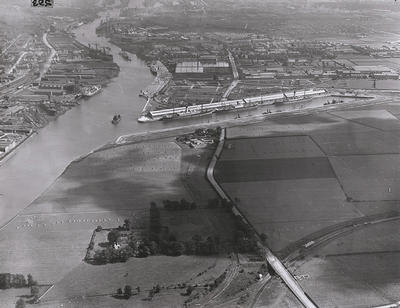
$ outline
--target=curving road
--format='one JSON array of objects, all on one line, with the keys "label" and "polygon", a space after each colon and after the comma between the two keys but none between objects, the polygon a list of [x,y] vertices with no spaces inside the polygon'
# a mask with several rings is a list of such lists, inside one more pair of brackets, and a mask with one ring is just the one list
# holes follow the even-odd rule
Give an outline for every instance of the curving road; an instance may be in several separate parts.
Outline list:
[{"label": "curving road", "polygon": [[226,100],[230,94],[233,89],[238,85],[239,81],[239,76],[234,58],[230,51],[228,51],[229,55],[229,60],[231,64],[232,71],[234,79],[229,87],[225,92],[222,97],[222,100]]},{"label": "curving road", "polygon": [[47,32],[45,32],[42,37],[42,40],[47,47],[51,50],[51,53],[49,57],[44,66],[43,72],[41,72],[41,76],[43,76],[47,71],[50,66],[53,59],[57,53],[56,51],[51,45],[48,41],[47,38]]}]

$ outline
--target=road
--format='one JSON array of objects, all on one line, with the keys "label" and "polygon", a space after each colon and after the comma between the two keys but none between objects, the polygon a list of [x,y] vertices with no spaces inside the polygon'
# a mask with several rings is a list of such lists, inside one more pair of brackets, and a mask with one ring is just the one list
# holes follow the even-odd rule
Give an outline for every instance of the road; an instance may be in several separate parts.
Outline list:
[{"label": "road", "polygon": [[239,76],[236,64],[233,56],[231,52],[229,50],[228,52],[229,60],[231,64],[233,75],[233,76],[235,80],[239,79]]},{"label": "road", "polygon": [[222,97],[222,100],[226,100],[230,94],[233,89],[238,85],[239,81],[239,76],[234,58],[231,52],[229,51],[228,50],[229,56],[229,60],[231,64],[232,71],[234,79],[229,87],[225,92]]},{"label": "road", "polygon": [[50,66],[53,59],[56,55],[57,53],[55,49],[51,46],[47,39],[47,32],[45,32],[42,37],[42,40],[47,47],[51,50],[51,53],[49,57],[44,66],[44,67],[43,71],[42,71],[40,76],[42,77],[47,71]]},{"label": "road", "polygon": [[10,74],[16,67],[20,62],[22,59],[22,58],[28,53],[24,51],[20,56],[18,59],[10,69],[9,67],[9,71],[8,69],[7,74]]},{"label": "road", "polygon": [[[15,80],[11,82],[4,85],[0,86],[0,95],[5,95],[16,94],[16,88],[22,85],[23,86],[31,83],[39,77],[34,76],[34,70],[30,70],[26,75],[22,76]],[[52,60],[57,54],[55,49],[51,46],[47,40],[47,32],[43,34],[42,39],[44,43],[51,51],[50,55],[46,62],[44,66],[44,70],[41,72],[41,76],[43,76],[50,66]],[[18,64],[27,52],[23,52],[17,61],[9,71],[11,72]],[[14,42],[19,38],[17,37]]]},{"label": "road", "polygon": [[225,92],[222,97],[222,100],[226,100],[234,88],[238,85],[239,81],[240,80],[233,80],[231,84],[227,90]]},{"label": "road", "polygon": [[15,44],[15,43],[21,36],[21,34],[20,34],[11,42],[10,43],[1,53],[2,54],[4,54],[11,46]]},{"label": "road", "polygon": [[[262,244],[260,239],[258,237],[258,246],[264,251],[266,260],[271,266],[274,270],[282,279],[289,288],[299,300],[306,308],[316,308],[316,306],[309,298],[295,279],[289,272],[282,263],[277,257],[273,255],[269,248]],[[213,157],[207,170],[207,177],[211,184],[220,196],[220,197],[225,199],[230,200],[226,194],[220,186],[216,181],[214,177],[214,169],[218,159],[223,149],[225,137],[225,129],[223,129],[221,133],[219,142],[215,153]],[[233,211],[235,215],[239,215],[255,232],[257,234],[252,226],[242,214],[236,206],[234,206]]]}]

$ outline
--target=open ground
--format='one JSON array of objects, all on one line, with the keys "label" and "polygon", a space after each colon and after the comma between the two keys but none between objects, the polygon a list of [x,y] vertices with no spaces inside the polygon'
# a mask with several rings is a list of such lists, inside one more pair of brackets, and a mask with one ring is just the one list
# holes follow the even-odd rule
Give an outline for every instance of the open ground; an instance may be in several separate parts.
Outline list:
[{"label": "open ground", "polygon": [[[215,176],[223,188],[258,231],[266,234],[268,245],[281,256],[285,258],[285,248],[296,243],[303,246],[311,234],[327,228],[344,225],[364,216],[399,210],[399,175],[400,141],[399,126],[400,103],[389,102],[374,106],[356,107],[345,110],[326,111],[268,119],[261,123],[227,129],[227,138],[224,149],[216,167]],[[345,240],[338,246],[331,248],[330,255],[320,259],[306,257],[304,265],[298,260],[289,269],[300,278],[305,272],[315,278],[300,280],[313,300],[322,307],[359,307],[372,304],[384,304],[400,299],[395,296],[397,288],[397,270],[388,274],[390,268],[397,267],[395,248],[387,248],[388,251],[376,253],[376,244],[382,236],[371,231],[370,235],[372,243],[369,253],[353,254],[350,250],[353,239],[347,246]],[[361,274],[378,263],[371,275]],[[391,231],[383,228],[381,233],[390,238]],[[321,254],[316,247],[312,254]],[[360,263],[367,265],[356,270]],[[348,296],[343,296],[346,287]],[[369,236],[364,235],[359,241]],[[262,305],[261,299],[257,305]],[[260,299],[266,295],[261,294]]]},{"label": "open ground", "polygon": [[[228,212],[220,210],[208,210],[204,208],[208,200],[217,196],[205,178],[205,171],[214,148],[192,149],[184,145],[179,145],[172,138],[114,147],[98,151],[72,163],[48,190],[0,231],[0,272],[32,274],[39,283],[55,285],[40,299],[42,307],[53,307],[57,305],[81,305],[99,307],[98,295],[104,302],[122,306],[140,306],[151,288],[158,283],[165,287],[165,293],[156,298],[150,306],[167,298],[172,307],[188,299],[179,294],[186,290],[173,289],[180,283],[206,283],[219,277],[231,263],[228,254],[209,257],[185,256],[178,257],[156,256],[143,259],[132,258],[126,263],[102,265],[90,265],[83,261],[93,231],[99,224],[104,228],[115,228],[123,224],[124,219],[129,219],[133,228],[147,228],[150,202],[154,201],[161,210],[163,222],[178,238],[184,240],[198,234],[204,236],[219,235],[222,243],[231,241],[232,220]],[[162,209],[162,200],[179,200],[184,199],[198,204],[198,209],[184,212],[169,212]],[[127,284],[141,288],[143,292],[130,301],[111,298],[118,288]],[[10,302],[14,302],[19,298],[10,293]],[[77,300],[86,302],[78,304]]]}]

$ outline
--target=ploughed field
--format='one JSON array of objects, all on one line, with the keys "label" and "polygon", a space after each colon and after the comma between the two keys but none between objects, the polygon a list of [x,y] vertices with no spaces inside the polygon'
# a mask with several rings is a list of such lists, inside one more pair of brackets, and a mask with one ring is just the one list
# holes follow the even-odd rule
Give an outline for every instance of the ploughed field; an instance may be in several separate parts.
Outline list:
[{"label": "ploughed field", "polygon": [[[400,103],[388,102],[373,106],[320,112],[312,114],[283,116],[269,119],[261,123],[239,127],[228,128],[224,149],[218,162],[214,175],[222,187],[258,231],[266,234],[268,247],[284,258],[288,252],[287,247],[307,250],[302,246],[323,230],[335,230],[355,220],[375,214],[399,211],[400,189]],[[393,232],[399,232],[398,227],[387,228],[386,223],[376,225],[376,231],[357,238],[365,247],[371,242],[368,253],[353,253],[354,247],[358,245],[354,239],[345,239],[337,245],[330,245],[329,256],[310,259],[306,256],[305,261],[298,261],[289,269],[297,275],[307,274],[302,282],[311,297],[320,307],[356,307],[368,304],[385,304],[398,299],[398,249],[390,243],[383,253],[378,244],[382,237],[391,237]],[[310,254],[323,255],[319,248],[314,248]]]}]

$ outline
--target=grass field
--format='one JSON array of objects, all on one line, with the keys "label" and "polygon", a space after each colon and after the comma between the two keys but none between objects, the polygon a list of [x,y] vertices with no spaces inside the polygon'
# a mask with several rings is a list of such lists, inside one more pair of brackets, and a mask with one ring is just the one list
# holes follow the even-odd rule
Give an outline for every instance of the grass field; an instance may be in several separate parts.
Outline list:
[{"label": "grass field", "polygon": [[313,140],[317,143],[326,154],[330,156],[365,154],[383,154],[400,153],[400,141],[399,137],[391,133],[379,131],[378,129],[365,132],[341,133],[334,132],[330,133],[313,133],[312,136]]},{"label": "grass field", "polygon": [[224,150],[220,159],[220,161],[233,160],[243,160],[266,159],[300,158],[309,157],[316,157],[323,156],[323,154],[316,144],[307,136],[287,136],[283,137],[261,138],[252,138],[244,140],[242,139],[231,139],[226,142]]},{"label": "grass field", "polygon": [[[389,111],[385,110],[386,104],[373,107],[359,107],[344,111],[321,112],[313,114],[273,118],[257,124],[228,129],[228,138],[214,175],[229,195],[240,200],[239,207],[257,228],[268,235],[270,244],[274,249],[278,249],[296,239],[321,228],[356,217],[362,216],[364,212],[368,215],[397,207],[387,203],[391,200],[399,200],[398,183],[399,174],[395,166],[399,165],[400,140],[395,130],[388,130],[395,128],[400,122],[391,112],[400,112],[400,107],[390,103],[388,107]],[[352,200],[370,202],[382,202],[382,206],[378,203],[347,202]]]},{"label": "grass field", "polygon": [[264,160],[258,159],[251,160],[223,161],[218,162],[215,174],[216,180],[223,183],[238,182],[290,180],[313,178],[333,178],[334,174],[328,159],[325,157],[308,157],[304,158],[274,159],[268,159]]},{"label": "grass field", "polygon": [[346,203],[344,194],[335,178],[330,179],[310,179],[278,181],[245,182],[235,183],[223,183],[222,187],[231,197],[239,199],[238,206],[245,215],[260,233],[264,232],[268,237],[268,245],[275,251],[282,249],[288,244],[324,227],[359,216],[358,211]]},{"label": "grass field", "polygon": [[0,308],[11,308],[15,307],[15,303],[17,302],[19,298],[22,298],[28,300],[30,299],[24,296],[26,296],[30,295],[30,289],[28,288],[21,288],[19,289],[14,289],[0,290]]},{"label": "grass field", "polygon": [[[258,231],[267,234],[267,242],[272,250],[279,251],[288,245],[321,229],[359,217],[400,209],[399,173],[400,157],[399,121],[400,105],[397,101],[378,105],[304,115],[271,118],[261,123],[240,127],[229,128],[223,153],[217,165],[216,176],[223,188]],[[295,275],[307,275],[299,282],[319,307],[368,307],[396,302],[400,299],[400,269],[398,261],[400,250],[399,232],[400,226],[398,222],[373,225],[349,234],[333,241],[325,247],[319,247],[311,251],[314,256],[295,263],[291,269]],[[283,307],[292,305],[279,299],[286,297],[278,285],[265,289],[260,298],[260,306]],[[317,161],[322,164],[310,164],[305,162]],[[332,173],[324,172],[329,169]]]},{"label": "grass field", "polygon": [[331,157],[330,160],[347,195],[353,199],[359,201],[400,200],[400,171],[397,167],[400,162],[400,154],[387,154],[385,155],[373,155],[345,156]]},{"label": "grass field", "polygon": [[400,255],[400,240],[398,236],[400,221],[393,221],[369,226],[335,240],[315,252],[319,256],[307,261],[297,263],[295,274],[308,274],[311,278],[300,281],[302,285],[319,306],[324,307],[368,307],[392,303],[399,300],[400,284],[400,268],[397,263]]},{"label": "grass field", "polygon": [[[129,218],[133,227],[147,228],[150,202],[154,201],[162,208],[162,199],[179,200],[184,198],[190,202],[195,201],[200,208],[216,195],[204,176],[213,149],[192,149],[178,145],[169,138],[157,141],[127,145],[96,152],[71,164],[63,174],[50,188],[4,228],[0,231],[0,272],[31,273],[40,283],[55,284],[53,288],[43,299],[43,305],[52,307],[61,298],[112,293],[129,282],[135,286],[140,285],[144,290],[156,284],[171,284],[190,280],[199,281],[216,278],[223,272],[230,261],[226,256],[210,257],[153,257],[145,259],[132,258],[126,263],[97,266],[86,264],[83,261],[93,230],[99,225],[105,228],[113,228],[123,224],[124,219]],[[164,218],[170,221],[172,231],[181,237],[190,237],[198,233],[202,235],[220,235],[221,239],[228,241],[232,235],[230,229],[232,225],[229,214],[221,211],[200,209],[183,213],[170,212]],[[175,296],[164,295],[172,304],[178,294],[178,302],[183,303],[178,292]],[[117,307],[124,301],[111,299]],[[66,299],[61,302],[66,305],[72,299]],[[86,303],[76,304],[86,307]]]},{"label": "grass field", "polygon": [[252,137],[275,136],[275,137],[290,136],[307,135],[316,132],[340,132],[349,133],[367,131],[371,131],[372,129],[356,123],[349,122],[342,118],[326,113],[320,113],[317,114],[290,116],[278,118],[272,118],[257,124],[244,126],[240,126],[229,128],[227,132],[227,139],[235,138]]},{"label": "grass field", "polygon": [[129,218],[133,225],[142,224],[143,215],[147,213],[151,201],[160,201],[166,198],[184,198],[191,200],[190,194],[181,186],[181,148],[174,143],[169,141],[147,143],[115,148],[95,153],[82,160],[73,163],[59,179],[40,197],[0,233],[0,272],[17,271],[24,274],[32,273],[40,283],[53,283],[59,280],[67,273],[80,264],[84,257],[93,231],[98,225],[110,228],[114,228],[123,223],[125,218]]},{"label": "grass field", "polygon": [[229,264],[229,259],[222,257],[204,257],[182,256],[178,257],[156,256],[145,258],[136,258],[130,259],[125,263],[120,263],[97,266],[82,263],[59,281],[43,300],[44,302],[48,301],[72,298],[77,297],[86,297],[115,294],[117,288],[122,287],[128,284],[135,288],[139,285],[143,293],[141,297],[145,297],[150,289],[157,284],[161,286],[167,286],[176,285],[180,283],[191,283],[196,281],[198,273],[206,271],[199,279],[212,281],[222,274],[222,273]]},{"label": "grass field", "polygon": [[150,202],[160,200],[177,195],[189,199],[191,198],[181,184],[180,177],[182,154],[181,148],[173,142],[151,142],[149,143],[141,143],[97,152],[82,160],[72,163],[70,168],[55,182],[45,194],[40,197],[27,209],[26,213],[65,212],[69,213],[73,212],[130,209],[135,210],[148,208]]},{"label": "grass field", "polygon": [[108,308],[112,307],[123,308],[148,308],[171,307],[178,307],[183,306],[184,302],[188,297],[181,296],[182,290],[178,289],[176,290],[169,290],[168,293],[164,292],[155,296],[152,301],[143,300],[144,297],[135,295],[128,300],[124,299],[116,299],[109,295],[89,297],[81,298],[81,297],[65,300],[58,300],[43,302],[34,306],[40,308],[52,308],[56,307],[69,308],[75,308],[79,307],[90,308]]},{"label": "grass field", "polygon": [[383,110],[368,110],[336,111],[331,113],[334,115],[343,118],[347,120],[362,124],[363,125],[385,131],[395,131],[400,130],[400,123],[396,117],[392,114],[386,110],[382,109]]}]

